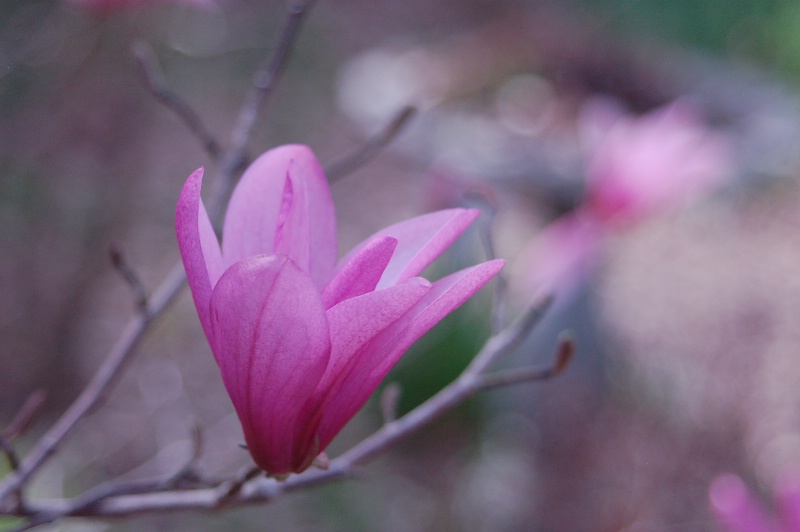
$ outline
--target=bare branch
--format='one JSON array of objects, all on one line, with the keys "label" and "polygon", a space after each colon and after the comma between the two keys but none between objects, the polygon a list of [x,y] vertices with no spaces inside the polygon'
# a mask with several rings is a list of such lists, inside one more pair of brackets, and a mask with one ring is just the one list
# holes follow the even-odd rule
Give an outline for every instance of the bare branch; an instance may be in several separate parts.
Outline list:
[{"label": "bare branch", "polygon": [[157,493],[163,490],[166,483],[162,478],[152,480],[145,480],[115,483],[105,483],[97,486],[77,497],[70,500],[68,504],[45,511],[39,511],[32,515],[27,524],[22,530],[28,529],[50,523],[68,515],[80,515],[91,511],[99,502],[114,496],[143,494],[148,493]]},{"label": "bare branch", "polygon": [[109,248],[109,252],[112,264],[131,288],[134,292],[136,305],[140,312],[147,312],[148,302],[147,290],[139,277],[133,269],[127,262],[121,250],[116,245],[112,243]]},{"label": "bare branch", "polygon": [[203,435],[202,430],[196,422],[192,428],[192,452],[189,458],[185,464],[174,476],[171,485],[175,485],[182,480],[195,476],[192,474],[197,463],[203,452]]},{"label": "bare branch", "polygon": [[401,388],[399,384],[393,382],[386,385],[380,397],[380,405],[384,423],[391,423],[397,419],[397,410],[399,401],[401,394]]},{"label": "bare branch", "polygon": [[160,69],[155,55],[151,47],[142,41],[134,45],[133,52],[147,87],[156,99],[166,107],[176,114],[189,130],[201,143],[203,147],[212,160],[218,160],[222,154],[222,149],[219,143],[206,127],[199,115],[188,103],[170,89]]},{"label": "bare branch", "polygon": [[272,55],[254,76],[252,89],[248,98],[240,113],[232,134],[232,143],[231,152],[235,154],[244,151],[250,139],[254,127],[273,90],[283,73],[296,40],[302,23],[308,11],[313,4],[315,0],[301,0],[288,8],[289,14],[274,51]]},{"label": "bare branch", "polygon": [[47,392],[43,389],[39,389],[29,395],[7,428],[3,432],[3,436],[10,442],[26,431],[30,423],[46,400]]},{"label": "bare branch", "polygon": [[0,484],[0,501],[21,487],[55,451],[62,441],[72,430],[78,421],[95,406],[99,403],[118,376],[122,367],[129,359],[155,316],[159,315],[174,299],[185,280],[185,276],[182,264],[175,267],[152,297],[149,308],[131,319],[105,360],[90,382],[68,409],[37,443],[15,472],[7,476]]},{"label": "bare branch", "polygon": [[[201,433],[199,427],[195,425],[192,432],[193,440],[193,449],[187,463],[174,474],[159,478],[119,482],[107,482],[97,486],[70,500],[68,504],[59,507],[33,513],[27,525],[20,530],[24,530],[52,522],[65,516],[81,514],[91,512],[93,507],[102,501],[115,496],[157,493],[173,489],[190,476],[193,467],[200,455],[202,448]],[[204,486],[214,486],[218,483],[211,483]]]},{"label": "bare branch", "polygon": [[559,341],[556,356],[555,363],[553,367],[554,377],[564,372],[574,357],[576,348],[574,340],[571,333],[563,333]]},{"label": "bare branch", "polygon": [[[471,195],[473,199],[479,202],[479,208],[486,217],[478,227],[488,261],[497,258],[492,231],[497,211],[496,206],[483,194],[474,191]],[[504,272],[500,271],[495,277],[491,321],[491,328],[492,334],[497,334],[505,327],[508,292],[508,281]]]},{"label": "bare branch", "polygon": [[14,471],[18,470],[19,464],[19,460],[15,450],[8,439],[1,435],[0,436],[0,450],[6,455],[10,468]]},{"label": "bare branch", "polygon": [[239,494],[246,483],[260,475],[264,475],[264,471],[257,467],[250,467],[240,473],[236,478],[221,485],[217,488],[218,495],[217,499],[216,506],[222,506],[228,501],[232,500]]},{"label": "bare branch", "polygon": [[553,296],[547,295],[542,297],[514,324],[491,337],[483,348],[464,371],[461,377],[467,376],[475,378],[486,370],[495,361],[518,348],[523,341],[540,321],[553,301]]},{"label": "bare branch", "polygon": [[325,171],[328,180],[331,184],[345,177],[377,156],[381,150],[394,140],[410,121],[418,110],[412,106],[406,106],[397,113],[383,130],[368,140],[354,152],[331,164]]},{"label": "bare branch", "polygon": [[315,0],[301,0],[289,8],[287,17],[276,46],[271,56],[255,74],[251,91],[240,111],[231,135],[231,144],[224,158],[224,162],[215,182],[208,210],[209,216],[217,230],[225,202],[234,184],[236,175],[246,167],[248,160],[246,151],[256,123],[286,67],[291,52],[297,39],[302,22]]},{"label": "bare branch", "polygon": [[186,490],[164,490],[164,483],[144,481],[130,484],[127,492],[123,491],[126,485],[118,485],[91,492],[75,500],[59,500],[27,506],[11,514],[30,516],[31,522],[53,516],[88,516],[95,517],[128,516],[148,512],[160,512],[193,509],[210,509],[268,502],[284,494],[353,476],[358,466],[368,461],[439,417],[473,395],[483,390],[539,378],[552,377],[562,372],[571,359],[574,349],[572,342],[567,338],[561,341],[554,364],[550,368],[534,370],[517,370],[486,375],[480,370],[518,346],[536,324],[549,303],[549,298],[545,298],[513,325],[488,340],[471,365],[454,381],[430,399],[403,417],[387,423],[380,429],[328,464],[327,470],[310,470],[282,481],[271,478],[256,479],[262,472],[256,468],[245,471],[236,478],[220,483],[216,487]]},{"label": "bare branch", "polygon": [[485,391],[521,383],[545,380],[555,377],[563,373],[571,361],[573,357],[575,349],[574,342],[569,338],[563,338],[559,343],[557,350],[555,359],[552,365],[542,368],[520,368],[483,375],[477,390]]}]

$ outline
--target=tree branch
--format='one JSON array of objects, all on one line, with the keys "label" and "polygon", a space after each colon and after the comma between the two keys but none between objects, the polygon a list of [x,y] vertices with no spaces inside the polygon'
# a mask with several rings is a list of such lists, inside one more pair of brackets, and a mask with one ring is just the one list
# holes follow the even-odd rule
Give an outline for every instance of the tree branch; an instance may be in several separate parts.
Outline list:
[{"label": "tree branch", "polygon": [[6,456],[8,462],[11,469],[15,471],[19,468],[19,460],[15,450],[11,444],[9,440],[2,435],[0,435],[0,449]]},{"label": "tree branch", "polygon": [[112,264],[131,288],[134,293],[136,306],[140,312],[146,312],[148,305],[148,297],[146,288],[140,278],[133,269],[127,262],[122,252],[117,246],[112,243],[110,247],[109,252]]},{"label": "tree branch", "polygon": [[[497,258],[492,231],[497,211],[496,206],[482,193],[471,193],[472,199],[479,201],[479,208],[485,216],[478,227],[482,243],[488,260]],[[505,327],[508,292],[508,281],[504,272],[500,271],[495,278],[495,289],[493,295],[491,322],[491,328],[492,334],[496,334]]]},{"label": "tree branch", "polygon": [[[47,516],[116,517],[145,513],[187,510],[207,510],[269,502],[282,495],[355,475],[357,468],[454,408],[468,398],[481,391],[522,382],[545,379],[558,375],[566,368],[575,350],[569,338],[561,341],[553,367],[542,369],[522,369],[491,374],[481,373],[489,364],[519,346],[537,323],[550,300],[545,299],[523,316],[518,322],[489,339],[468,368],[453,382],[427,401],[401,418],[384,424],[380,429],[332,461],[326,470],[312,470],[293,476],[282,482],[272,478],[263,477],[260,470],[248,470],[234,479],[222,482],[215,487],[187,490],[163,490],[163,485],[153,481],[151,491],[119,493],[124,485],[106,491],[105,497],[92,497],[91,504],[81,503],[85,496],[72,500],[56,500],[30,505],[15,514],[29,516],[32,522]],[[149,485],[145,482],[130,485],[135,489],[145,488]]]},{"label": "tree branch", "polygon": [[574,343],[571,338],[565,337],[560,341],[556,352],[556,356],[552,365],[542,368],[530,367],[532,368],[519,368],[483,375],[477,391],[486,391],[515,384],[550,379],[563,373],[573,358],[575,349]]},{"label": "tree branch", "polygon": [[485,346],[476,356],[462,374],[462,378],[476,378],[498,359],[513,351],[519,347],[529,332],[533,330],[543,317],[553,300],[552,296],[546,294],[536,303],[515,323],[491,337]]},{"label": "tree branch", "polygon": [[417,112],[416,108],[412,106],[406,106],[396,114],[385,128],[376,135],[368,140],[360,147],[352,153],[329,165],[325,170],[329,182],[333,183],[343,178],[370,161],[384,148],[403,130]]},{"label": "tree branch", "polygon": [[146,85],[154,97],[167,108],[177,115],[195,137],[200,141],[210,158],[216,162],[222,155],[223,151],[219,143],[206,127],[199,115],[191,106],[178,95],[170,89],[160,69],[156,58],[151,47],[143,42],[134,45],[133,52]]},{"label": "tree branch", "polygon": [[27,398],[20,409],[14,417],[11,422],[3,432],[3,436],[9,441],[13,440],[18,436],[25,432],[31,421],[46,400],[47,394],[44,389],[38,389]]},{"label": "tree branch", "polygon": [[130,321],[93,378],[63,415],[59,419],[42,437],[22,462],[17,470],[5,478],[0,485],[0,502],[22,486],[56,450],[65,437],[69,434],[80,419],[101,401],[138,345],[153,319],[162,313],[174,299],[183,285],[185,278],[182,265],[173,269],[161,286],[153,295],[148,308],[139,313]]},{"label": "tree branch", "polygon": [[231,143],[219,174],[214,183],[214,188],[208,211],[210,218],[218,231],[225,200],[229,195],[235,181],[235,176],[244,169],[248,161],[246,150],[256,123],[284,71],[304,19],[315,0],[301,0],[288,8],[288,14],[276,46],[271,56],[255,74],[250,92],[239,114],[231,134]]}]

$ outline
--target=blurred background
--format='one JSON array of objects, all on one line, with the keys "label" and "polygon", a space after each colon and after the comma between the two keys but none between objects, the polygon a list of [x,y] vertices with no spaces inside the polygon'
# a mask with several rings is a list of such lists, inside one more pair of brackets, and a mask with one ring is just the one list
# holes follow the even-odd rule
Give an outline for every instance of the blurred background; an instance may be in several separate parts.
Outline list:
[{"label": "blurred background", "polygon": [[[767,501],[777,477],[800,466],[800,208],[800,97],[800,4],[778,0],[500,1],[492,0],[318,1],[307,20],[286,74],[250,142],[252,155],[288,141],[309,144],[324,164],[334,163],[380,129],[406,104],[420,108],[414,120],[378,158],[333,186],[343,250],[390,223],[433,209],[472,204],[496,213],[493,230],[496,253],[509,261],[511,319],[533,302],[541,256],[530,251],[551,225],[584,210],[591,187],[591,156],[586,139],[587,108],[598,103],[626,116],[646,115],[678,100],[727,145],[724,181],[688,205],[649,212],[592,240],[592,254],[558,291],[556,304],[524,348],[499,366],[512,367],[550,363],[559,332],[571,329],[579,350],[565,376],[483,394],[367,466],[361,478],[287,496],[273,504],[212,514],[168,514],[110,522],[64,521],[44,530],[614,531],[716,530],[706,494],[714,476],[734,471]],[[182,123],[146,90],[131,50],[138,41],[151,45],[171,87],[189,101],[217,137],[225,142],[256,67],[269,55],[285,16],[282,1],[218,0],[216,9],[161,1],[120,9],[90,9],[82,1],[28,0],[0,3],[0,427],[5,427],[32,392],[45,389],[48,398],[30,430],[15,442],[22,455],[80,392],[136,308],[130,289],[110,265],[109,247],[117,246],[151,290],[179,258],[173,230],[175,200],[188,173],[212,162]],[[186,292],[156,325],[104,405],[89,415],[31,485],[33,497],[74,496],[104,480],[142,478],[178,470],[191,453],[193,426],[203,431],[200,471],[210,477],[227,477],[249,463],[240,429]],[[486,290],[413,347],[387,381],[402,385],[401,411],[415,407],[458,374],[489,335],[492,291]],[[467,234],[429,273],[434,278],[486,256],[477,231]],[[373,399],[328,450],[333,457],[380,426],[379,408]]]}]

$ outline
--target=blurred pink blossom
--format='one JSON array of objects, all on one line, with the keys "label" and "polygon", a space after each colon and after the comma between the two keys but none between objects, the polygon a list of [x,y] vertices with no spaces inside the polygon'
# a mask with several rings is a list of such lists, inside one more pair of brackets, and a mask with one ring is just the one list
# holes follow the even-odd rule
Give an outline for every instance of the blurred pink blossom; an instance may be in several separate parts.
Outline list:
[{"label": "blurred pink blossom", "polygon": [[774,519],[748,491],[743,481],[737,475],[727,474],[718,477],[713,481],[709,493],[710,506],[721,530],[727,532],[800,532],[800,475],[788,476],[778,483],[775,494],[778,517]]},{"label": "blurred pink blossom", "polygon": [[203,169],[196,171],[186,181],[176,210],[176,228],[179,246],[200,320],[219,366],[222,378],[241,422],[250,454],[261,468],[276,476],[305,470],[366,401],[408,347],[445,316],[472,296],[502,268],[504,261],[495,260],[459,271],[432,284],[417,275],[455,241],[480,213],[472,209],[452,209],[435,212],[393,225],[370,237],[337,262],[336,222],[330,190],[318,161],[306,146],[284,146],[265,153],[248,168],[230,199],[220,247],[200,197]]},{"label": "blurred pink blossom", "polygon": [[529,275],[529,282],[534,290],[545,289],[568,293],[582,281],[597,259],[606,238],[645,219],[677,207],[710,192],[731,175],[731,160],[728,140],[723,134],[709,130],[692,109],[681,103],[676,103],[639,117],[627,116],[604,102],[587,105],[580,124],[586,155],[586,189],[583,201],[575,211],[556,220],[543,230],[530,249],[523,254],[523,262],[535,265]]},{"label": "blurred pink blossom", "polygon": [[581,122],[588,159],[586,171],[587,187],[585,206],[601,224],[630,223],[681,205],[713,190],[730,174],[730,150],[727,138],[720,133],[711,131],[692,108],[685,104],[678,102],[639,117],[627,116],[617,112],[606,103],[594,103],[587,105]]}]

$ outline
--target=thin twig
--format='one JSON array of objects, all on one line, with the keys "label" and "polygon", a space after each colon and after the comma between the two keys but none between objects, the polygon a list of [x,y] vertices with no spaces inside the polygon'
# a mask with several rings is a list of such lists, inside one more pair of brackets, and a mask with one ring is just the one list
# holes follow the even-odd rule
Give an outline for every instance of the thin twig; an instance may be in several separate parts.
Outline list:
[{"label": "thin twig", "polygon": [[116,245],[112,243],[109,249],[109,252],[112,264],[131,288],[134,293],[136,305],[140,312],[147,312],[148,302],[148,297],[146,288],[138,275],[134,270],[127,262],[121,250]]},{"label": "thin twig", "polygon": [[238,118],[232,134],[232,152],[243,151],[251,137],[253,129],[274,88],[285,70],[300,28],[305,16],[315,0],[301,0],[288,8],[289,15],[280,35],[273,54],[255,74],[251,92]]},{"label": "thin twig", "polygon": [[[189,474],[200,455],[202,448],[201,434],[199,427],[195,425],[192,432],[193,442],[192,452],[185,465],[172,475],[150,479],[116,482],[107,482],[99,485],[70,500],[68,505],[48,511],[40,511],[32,515],[27,525],[19,530],[24,530],[52,522],[68,515],[74,515],[88,512],[101,501],[115,496],[154,493],[175,489],[178,484]],[[206,484],[207,487],[216,484]]]},{"label": "thin twig", "polygon": [[332,462],[331,469],[346,465],[351,466],[361,464],[421,427],[431,422],[479,391],[481,373],[493,362],[518,347],[538,323],[549,304],[549,300],[543,300],[527,313],[515,324],[489,339],[470,364],[457,379],[427,401],[401,418],[384,426],[378,431],[355,446]]},{"label": "thin twig", "polygon": [[212,160],[218,160],[223,153],[220,144],[207,128],[197,112],[185,101],[178,95],[170,89],[159,66],[155,55],[151,47],[142,41],[134,45],[133,52],[147,87],[155,98],[167,108],[176,114],[189,130],[201,143],[203,147]]},{"label": "thin twig", "polygon": [[[502,379],[506,381],[495,386],[511,384],[525,380],[520,377],[503,378],[504,372],[487,375],[474,371],[479,367],[483,367],[484,361],[494,361],[518,346],[534,327],[547,304],[547,300],[543,300],[516,323],[488,340],[474,360],[483,362],[468,367],[458,378],[430,399],[401,418],[386,424],[373,434],[330,462],[327,470],[311,470],[281,482],[273,478],[254,479],[261,471],[256,469],[246,471],[238,477],[211,488],[130,493],[105,497],[88,506],[77,507],[69,500],[48,501],[37,506],[30,505],[16,515],[26,515],[35,520],[38,514],[49,515],[60,512],[64,515],[97,517],[126,516],[144,513],[199,509],[210,509],[268,502],[284,494],[327,483],[354,475],[358,467],[444,414],[471,396],[485,389],[495,387],[494,381]],[[555,363],[547,370],[550,377],[562,372],[572,356],[573,348],[570,340],[563,340],[559,348]]]},{"label": "thin twig", "polygon": [[186,280],[182,265],[173,269],[159,288],[153,295],[146,312],[141,312],[132,318],[97,372],[75,401],[59,419],[45,434],[21,463],[17,471],[6,477],[0,485],[0,501],[21,487],[55,451],[62,441],[72,430],[78,421],[95,406],[99,403],[119,375],[120,371],[138,345],[154,317],[159,315],[174,299]]},{"label": "thin twig", "polygon": [[495,361],[518,348],[527,336],[528,332],[533,330],[543,317],[553,300],[551,296],[547,295],[542,297],[515,323],[491,337],[485,346],[475,357],[463,373],[462,377],[475,378],[484,372]]},{"label": "thin twig", "polygon": [[3,432],[3,436],[9,441],[13,441],[17,437],[25,432],[38,411],[46,400],[47,394],[44,389],[39,389],[29,395],[22,406],[7,427]]},{"label": "thin twig", "polygon": [[174,476],[170,484],[174,486],[186,479],[191,477],[196,478],[193,474],[196,465],[203,452],[203,435],[201,427],[196,422],[192,428],[192,451],[190,456],[184,465]]},{"label": "thin twig", "polygon": [[399,400],[401,395],[401,386],[397,383],[393,382],[386,385],[386,386],[381,394],[380,403],[384,423],[390,423],[396,420]]},{"label": "thin twig", "polygon": [[225,483],[217,488],[218,494],[217,505],[222,506],[228,501],[234,499],[239,494],[246,483],[260,475],[264,474],[264,471],[257,467],[250,467],[243,471],[233,480]]},{"label": "thin twig", "polygon": [[16,452],[9,440],[2,435],[0,435],[0,449],[6,455],[10,468],[15,472],[19,467],[19,460]]},{"label": "thin twig", "polygon": [[302,0],[288,8],[288,14],[276,46],[271,56],[255,74],[250,92],[239,114],[231,134],[231,143],[227,154],[224,158],[220,174],[215,181],[212,196],[213,200],[209,202],[208,214],[218,231],[222,210],[234,184],[234,177],[248,164],[247,147],[255,126],[273,91],[284,71],[298,36],[303,20],[315,0]]},{"label": "thin twig", "polygon": [[[497,258],[496,248],[494,244],[493,231],[497,209],[487,196],[474,191],[471,195],[473,200],[477,200],[480,205],[480,210],[486,216],[478,228],[487,259],[491,260]],[[505,274],[502,270],[495,276],[491,318],[491,328],[492,334],[496,334],[505,328],[509,284]]]},{"label": "thin twig", "polygon": [[368,139],[364,144],[352,153],[331,164],[326,168],[325,172],[329,182],[333,183],[350,174],[360,167],[372,160],[384,148],[403,130],[417,112],[416,108],[412,106],[405,106],[396,114],[385,128],[373,137]]},{"label": "thin twig", "polygon": [[564,372],[571,361],[573,357],[575,349],[574,342],[569,338],[560,340],[557,350],[555,358],[552,365],[542,368],[519,368],[492,373],[483,375],[478,388],[480,392],[522,383],[545,380],[556,377]]}]

